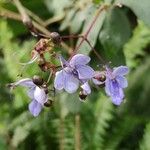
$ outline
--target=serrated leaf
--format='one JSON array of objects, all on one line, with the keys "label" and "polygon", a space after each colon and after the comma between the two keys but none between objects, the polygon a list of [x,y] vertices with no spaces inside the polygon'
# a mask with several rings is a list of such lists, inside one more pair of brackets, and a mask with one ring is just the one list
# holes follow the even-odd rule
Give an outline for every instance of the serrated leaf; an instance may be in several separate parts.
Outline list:
[{"label": "serrated leaf", "polygon": [[149,26],[150,26],[150,8],[149,10],[150,5],[150,1],[148,0],[141,0],[143,1],[139,0],[116,0],[116,3],[120,3],[127,6],[128,7],[135,13],[137,17],[143,21],[144,21],[145,24]]}]

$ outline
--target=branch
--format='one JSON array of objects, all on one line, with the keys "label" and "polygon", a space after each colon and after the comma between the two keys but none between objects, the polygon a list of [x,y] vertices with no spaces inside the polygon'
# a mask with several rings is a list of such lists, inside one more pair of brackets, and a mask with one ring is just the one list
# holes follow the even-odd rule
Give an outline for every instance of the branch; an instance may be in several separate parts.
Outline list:
[{"label": "branch", "polygon": [[93,27],[95,23],[96,22],[98,17],[103,10],[107,9],[108,6],[106,5],[104,5],[100,7],[97,11],[97,13],[94,18],[91,24],[85,33],[83,37],[83,38],[79,44],[75,49],[73,55],[76,53],[84,41],[87,39],[88,35]]},{"label": "branch", "polygon": [[32,35],[37,37],[38,35],[39,37],[39,34],[37,30],[34,25],[38,26],[36,25],[38,24],[33,23],[35,24],[33,24],[30,18],[26,12],[25,8],[24,7],[20,2],[19,0],[13,0],[13,1],[17,8],[22,18],[22,21],[24,25],[28,28]]}]

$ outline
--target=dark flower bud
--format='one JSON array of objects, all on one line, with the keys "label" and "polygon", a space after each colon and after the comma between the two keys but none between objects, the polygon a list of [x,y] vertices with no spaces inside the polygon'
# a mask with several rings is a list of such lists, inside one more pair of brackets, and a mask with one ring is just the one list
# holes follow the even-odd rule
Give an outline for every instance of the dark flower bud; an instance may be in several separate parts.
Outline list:
[{"label": "dark flower bud", "polygon": [[87,95],[82,91],[79,92],[79,97],[81,100],[85,100],[87,96]]},{"label": "dark flower bud", "polygon": [[53,103],[53,102],[50,98],[48,101],[44,103],[44,106],[47,107],[51,107]]},{"label": "dark flower bud", "polygon": [[99,73],[94,76],[94,79],[96,79],[101,82],[104,82],[106,79],[106,77],[104,73],[102,72]]},{"label": "dark flower bud", "polygon": [[44,89],[45,93],[48,94],[48,92],[49,92],[47,87],[45,88]]},{"label": "dark flower bud", "polygon": [[54,32],[53,31],[50,35],[50,36],[52,40],[55,44],[60,44],[61,40],[61,38],[59,34],[60,33]]},{"label": "dark flower bud", "polygon": [[33,79],[33,83],[40,86],[44,83],[42,82],[44,82],[42,78],[36,75],[34,75],[32,81]]},{"label": "dark flower bud", "polygon": [[43,88],[46,94],[48,94],[49,91],[46,83],[44,82],[41,87]]}]

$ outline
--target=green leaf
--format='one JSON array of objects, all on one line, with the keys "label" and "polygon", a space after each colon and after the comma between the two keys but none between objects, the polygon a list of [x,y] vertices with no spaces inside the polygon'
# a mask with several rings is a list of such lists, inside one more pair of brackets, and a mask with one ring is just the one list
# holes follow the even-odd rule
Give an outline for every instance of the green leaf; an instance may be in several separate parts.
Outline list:
[{"label": "green leaf", "polygon": [[75,9],[71,9],[71,11],[70,11],[66,14],[65,18],[61,24],[59,30],[62,31],[69,27],[71,20],[74,16],[76,11]]},{"label": "green leaf", "polygon": [[70,29],[71,33],[76,33],[80,30],[82,25],[83,25],[83,22],[86,18],[87,9],[83,9],[83,10],[76,12],[75,16],[71,19],[69,25],[70,23]]},{"label": "green leaf", "polygon": [[138,67],[136,71],[134,72],[130,78],[129,82],[129,86],[127,90],[127,100],[126,104],[129,110],[128,111],[130,114],[138,116],[138,118],[141,117],[142,119],[145,118],[149,118],[150,112],[149,106],[150,104],[149,98],[150,96],[149,88],[150,90],[150,77],[149,79],[150,71],[150,58],[148,57],[142,65]]},{"label": "green leaf", "polygon": [[150,42],[150,29],[145,26],[146,25],[142,22],[140,21],[139,20],[138,25],[133,32],[133,36],[132,37],[129,41],[124,47],[125,57],[126,55],[127,65],[130,67],[135,67],[140,64],[140,59],[137,58],[137,56],[142,56],[143,58],[145,54],[144,49],[145,48],[147,47]]},{"label": "green leaf", "polygon": [[112,61],[112,63],[116,65],[117,64],[123,64],[125,63],[124,56],[122,49],[124,45],[128,40],[131,34],[131,30],[129,22],[127,18],[126,14],[119,9],[117,8],[113,8],[108,11],[108,12],[102,29],[99,36],[99,39],[102,45],[104,50],[102,51],[101,52],[101,53],[104,57],[110,61]]},{"label": "green leaf", "polygon": [[93,0],[93,3],[98,4],[103,0]]},{"label": "green leaf", "polygon": [[150,141],[149,143],[150,139],[150,122],[148,122],[146,126],[145,131],[143,137],[142,142],[140,142],[140,150],[149,150],[150,148]]},{"label": "green leaf", "polygon": [[[98,36],[104,21],[106,13],[106,11],[102,11],[93,27],[89,33],[87,37],[87,38],[93,47],[95,46]],[[86,21],[85,21],[83,29],[82,34],[85,34],[89,28],[92,22],[95,15],[96,8],[94,6],[90,8],[89,7],[89,12],[87,16]],[[83,53],[84,54],[89,54],[89,53],[91,50],[90,46],[88,45],[86,41],[84,41],[80,48],[79,52]],[[80,43],[81,39],[77,42],[77,46]]]},{"label": "green leaf", "polygon": [[149,10],[150,5],[150,1],[148,0],[141,0],[143,1],[139,0],[116,0],[116,3],[120,3],[127,6],[128,7],[135,13],[137,17],[143,21],[144,21],[145,24],[149,26],[150,26],[150,8]]}]

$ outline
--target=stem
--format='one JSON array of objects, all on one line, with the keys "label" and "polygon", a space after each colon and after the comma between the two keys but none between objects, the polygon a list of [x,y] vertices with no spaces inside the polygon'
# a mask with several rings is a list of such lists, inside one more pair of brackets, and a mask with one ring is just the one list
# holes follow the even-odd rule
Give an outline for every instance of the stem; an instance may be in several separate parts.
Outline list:
[{"label": "stem", "polygon": [[80,116],[81,115],[77,114],[75,116],[75,150],[81,150],[81,141],[80,128]]},{"label": "stem", "polygon": [[2,8],[1,8],[0,12],[0,16],[3,17],[4,17],[16,20],[21,21],[22,20],[20,15],[12,11]]},{"label": "stem", "polygon": [[85,40],[90,47],[92,51],[93,50],[95,54],[98,58],[100,60],[105,64],[105,62],[102,58],[97,52],[93,46],[91,44],[89,40],[82,35],[69,35],[65,36],[61,36],[61,39],[76,38],[81,38]]},{"label": "stem", "polygon": [[60,127],[59,131],[60,135],[59,142],[59,148],[60,150],[64,150],[64,119],[61,115],[60,117]]},{"label": "stem", "polygon": [[97,19],[101,12],[107,8],[107,7],[108,6],[104,5],[98,9],[97,13],[94,18],[91,24],[85,34],[83,38],[79,44],[75,49],[73,55],[76,53],[82,44],[87,38],[87,37],[94,25]]},{"label": "stem", "polygon": [[32,35],[37,37],[38,35],[39,37],[39,34],[32,22],[30,18],[26,12],[25,8],[24,7],[20,2],[19,0],[13,0],[13,1],[16,6],[18,10],[21,15],[23,24],[28,28]]},{"label": "stem", "polygon": [[50,25],[51,24],[62,20],[65,16],[65,14],[62,14],[62,15],[54,17],[51,18],[45,21],[44,25],[45,27]]},{"label": "stem", "polygon": [[89,39],[85,39],[85,40],[89,45],[95,54],[98,58],[100,60],[105,64],[105,61],[103,59],[95,49],[88,40]]}]

